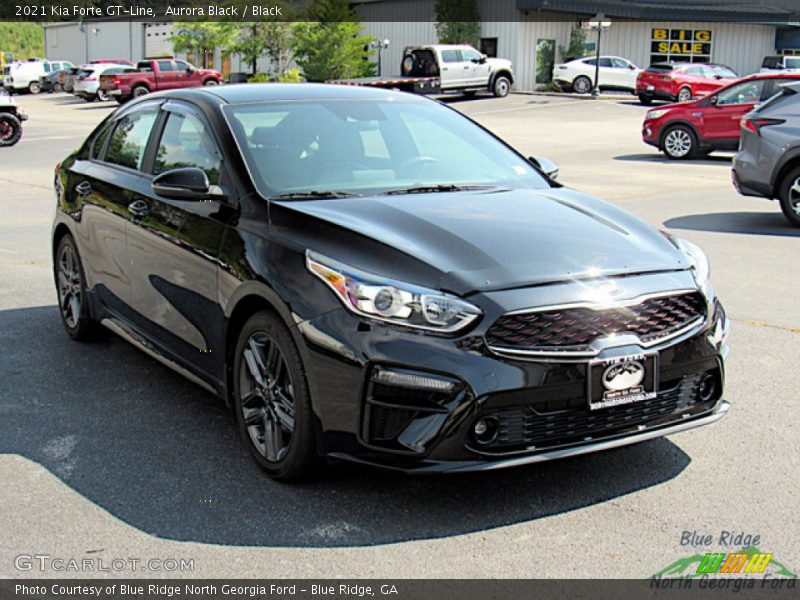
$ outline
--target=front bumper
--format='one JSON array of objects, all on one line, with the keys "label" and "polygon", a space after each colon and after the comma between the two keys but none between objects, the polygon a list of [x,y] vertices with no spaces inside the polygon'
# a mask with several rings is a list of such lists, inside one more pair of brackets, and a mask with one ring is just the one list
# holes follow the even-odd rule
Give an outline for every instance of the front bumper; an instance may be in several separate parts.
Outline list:
[{"label": "front bumper", "polygon": [[[486,347],[482,336],[491,323],[532,290],[514,290],[486,295],[482,307],[496,303],[473,332],[459,338],[436,337],[360,320],[341,308],[298,325],[313,404],[318,421],[321,453],[329,457],[411,472],[438,472],[492,469],[551,460],[634,443],[716,422],[730,407],[722,398],[728,319],[716,303],[703,325],[658,347],[644,348],[621,337],[623,345],[605,347],[591,358],[529,357],[502,356]],[[611,357],[658,352],[659,394],[655,399],[590,412],[586,393],[590,362]],[[426,384],[418,389],[377,384],[376,370],[407,374]],[[504,432],[488,443],[477,438],[477,422],[488,417]],[[675,290],[687,284],[679,273],[638,278],[651,280],[652,284],[672,278]],[[703,379],[712,378],[716,385],[714,395],[699,399],[697,389]],[[555,289],[564,285],[540,292],[557,298]]]}]

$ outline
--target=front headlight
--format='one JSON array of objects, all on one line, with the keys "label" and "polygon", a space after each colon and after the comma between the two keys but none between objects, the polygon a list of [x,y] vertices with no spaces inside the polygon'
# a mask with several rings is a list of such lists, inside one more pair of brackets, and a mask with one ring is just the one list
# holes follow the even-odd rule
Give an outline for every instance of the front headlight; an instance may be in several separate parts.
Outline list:
[{"label": "front headlight", "polygon": [[308,270],[328,285],[340,299],[348,310],[357,315],[407,327],[444,333],[452,333],[462,329],[474,321],[482,314],[480,309],[465,301],[450,295],[366,273],[314,252],[306,250],[306,262]]},{"label": "front headlight", "polygon": [[699,287],[705,291],[710,282],[711,269],[710,262],[705,252],[696,245],[684,239],[676,237],[672,238],[677,247],[684,252],[690,260],[690,265],[694,273],[695,279]]},{"label": "front headlight", "polygon": [[648,111],[645,118],[646,120],[650,120],[657,119],[669,112],[668,110],[651,110],[653,111]]}]

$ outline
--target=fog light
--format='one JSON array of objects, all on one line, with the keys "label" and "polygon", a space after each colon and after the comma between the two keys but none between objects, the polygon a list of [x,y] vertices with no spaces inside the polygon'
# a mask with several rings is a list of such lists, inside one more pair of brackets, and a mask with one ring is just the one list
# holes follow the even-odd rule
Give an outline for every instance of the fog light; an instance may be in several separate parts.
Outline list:
[{"label": "fog light", "polygon": [[698,393],[701,401],[706,402],[711,400],[715,394],[717,385],[716,378],[710,374],[706,374],[701,381],[700,384]]},{"label": "fog light", "polygon": [[492,417],[479,419],[475,424],[473,430],[474,436],[477,442],[481,444],[488,444],[496,439],[499,429],[499,424],[496,418]]}]

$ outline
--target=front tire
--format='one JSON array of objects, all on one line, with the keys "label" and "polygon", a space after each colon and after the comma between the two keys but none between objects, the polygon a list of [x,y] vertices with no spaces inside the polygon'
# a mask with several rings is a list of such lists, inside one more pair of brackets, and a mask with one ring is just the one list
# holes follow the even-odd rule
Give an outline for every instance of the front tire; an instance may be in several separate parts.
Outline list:
[{"label": "front tire", "polygon": [[589,93],[592,89],[592,81],[586,76],[581,75],[577,77],[573,80],[572,86],[573,92],[580,94],[584,94]]},{"label": "front tire", "polygon": [[107,101],[111,99],[111,97],[108,91],[101,89],[97,91],[96,98],[99,101]]},{"label": "front tire", "polygon": [[782,212],[791,225],[795,227],[800,227],[800,167],[797,167],[788,173],[782,181],[779,190],[779,199]]},{"label": "front tire", "polygon": [[14,115],[6,113],[0,113],[0,147],[13,146],[18,142],[22,134],[22,125],[19,119]]},{"label": "front tire", "polygon": [[41,85],[37,82],[30,82],[29,86],[28,87],[28,91],[32,94],[39,94],[41,91]]},{"label": "front tire", "polygon": [[693,131],[685,126],[679,125],[668,128],[665,133],[662,142],[662,151],[669,159],[676,160],[683,160],[691,158],[697,151],[698,144],[697,139]]},{"label": "front tire", "polygon": [[653,101],[653,97],[649,95],[641,93],[639,93],[638,96],[639,102],[643,105],[651,105]]},{"label": "front tire", "polygon": [[214,86],[219,85],[219,82],[217,80],[213,79],[208,79],[210,80],[206,80],[203,84],[205,86]]},{"label": "front tire", "polygon": [[301,357],[289,331],[280,319],[273,312],[263,311],[251,316],[240,333],[235,351],[234,368],[234,404],[240,432],[251,455],[263,470],[272,478],[283,481],[296,480],[308,476],[317,461],[312,422],[311,402]]},{"label": "front tire", "polygon": [[54,274],[59,304],[59,311],[63,325],[68,335],[73,339],[79,341],[86,341],[94,338],[99,329],[99,324],[90,317],[89,307],[84,274],[76,245],[71,235],[67,234],[61,238],[57,247],[54,264]]},{"label": "front tire", "polygon": [[495,80],[492,87],[492,91],[495,97],[502,98],[507,96],[510,92],[511,86],[511,82],[509,78],[505,76],[498,76]]}]

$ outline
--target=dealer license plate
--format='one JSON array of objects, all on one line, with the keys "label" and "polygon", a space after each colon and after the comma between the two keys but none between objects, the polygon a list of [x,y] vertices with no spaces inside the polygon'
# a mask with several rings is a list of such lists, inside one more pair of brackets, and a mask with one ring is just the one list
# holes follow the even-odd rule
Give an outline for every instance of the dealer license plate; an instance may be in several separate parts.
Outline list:
[{"label": "dealer license plate", "polygon": [[590,363],[587,390],[590,410],[595,410],[644,401],[656,398],[658,389],[658,354],[641,354],[623,356]]}]

